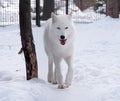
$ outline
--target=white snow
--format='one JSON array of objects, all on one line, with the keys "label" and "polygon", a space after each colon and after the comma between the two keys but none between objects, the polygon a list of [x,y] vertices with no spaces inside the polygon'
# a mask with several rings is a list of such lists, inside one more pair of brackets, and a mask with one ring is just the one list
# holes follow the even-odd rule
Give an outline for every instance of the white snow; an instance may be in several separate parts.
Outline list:
[{"label": "white snow", "polygon": [[[21,43],[19,29],[19,25],[11,25],[9,24],[18,23],[18,13],[19,15],[18,8],[18,0],[0,0],[0,26],[6,25],[10,25],[5,27],[0,27],[0,60],[1,58],[0,65],[0,101],[119,101],[120,99],[120,61],[119,63],[120,57],[120,28],[119,30],[120,23],[120,19],[113,19],[109,17],[105,17],[105,15],[101,15],[92,11],[92,9],[87,9],[86,11],[82,12],[76,7],[69,6],[69,10],[74,13],[72,13],[74,22],[78,22],[75,25],[77,31],[75,43],[74,66],[74,74],[72,86],[70,88],[61,90],[62,89],[57,89],[57,85],[52,85],[47,82],[47,70],[48,72],[47,63],[47,58],[44,51],[43,44],[43,32],[45,24],[43,22],[41,28],[33,26],[33,30],[34,40],[36,46],[36,50],[38,62],[39,70],[39,79],[34,79],[27,81],[26,78],[26,74],[24,58],[23,54],[21,55],[17,55],[21,47]],[[65,76],[67,67],[64,62],[62,64],[62,71]],[[56,13],[61,13],[64,7]],[[82,23],[90,23],[88,24],[80,24]],[[32,7],[36,6],[33,3]]]},{"label": "white snow", "polygon": [[[38,61],[39,69],[39,79],[34,79],[27,81],[25,73],[26,73],[25,68],[24,58],[23,54],[21,55],[17,55],[21,47],[21,43],[19,29],[19,25],[13,25],[5,27],[0,27],[0,60],[1,58],[0,65],[0,101],[119,101],[120,99],[120,47],[120,27],[119,29],[120,23],[120,19],[114,19],[106,17],[101,20],[92,23],[86,24],[82,24],[74,23],[77,31],[75,43],[74,66],[74,76],[72,85],[70,88],[61,90],[62,89],[57,89],[57,85],[52,85],[47,82],[47,58],[44,51],[43,45],[43,41],[42,36],[43,38],[44,23],[42,23],[42,27],[33,26],[33,33],[35,42]],[[62,67],[63,74],[65,74],[66,69],[63,61]]]}]

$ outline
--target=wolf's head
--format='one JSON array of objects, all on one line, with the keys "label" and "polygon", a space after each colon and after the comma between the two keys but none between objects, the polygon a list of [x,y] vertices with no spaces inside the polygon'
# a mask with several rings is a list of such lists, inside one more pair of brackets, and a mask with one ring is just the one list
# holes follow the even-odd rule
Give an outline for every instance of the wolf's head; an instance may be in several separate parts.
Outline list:
[{"label": "wolf's head", "polygon": [[52,21],[52,25],[51,26],[52,34],[51,32],[52,35],[51,36],[53,40],[55,40],[56,43],[59,44],[63,45],[68,44],[74,40],[72,40],[74,36],[74,29],[72,23],[72,19],[71,15],[55,15],[53,12],[51,15]]}]

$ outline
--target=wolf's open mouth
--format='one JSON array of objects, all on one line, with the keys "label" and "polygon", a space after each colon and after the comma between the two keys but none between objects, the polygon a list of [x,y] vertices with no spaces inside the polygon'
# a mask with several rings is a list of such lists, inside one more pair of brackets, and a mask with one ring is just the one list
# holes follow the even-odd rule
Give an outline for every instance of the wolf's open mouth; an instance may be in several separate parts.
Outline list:
[{"label": "wolf's open mouth", "polygon": [[67,39],[60,39],[60,43],[63,45],[65,45]]}]

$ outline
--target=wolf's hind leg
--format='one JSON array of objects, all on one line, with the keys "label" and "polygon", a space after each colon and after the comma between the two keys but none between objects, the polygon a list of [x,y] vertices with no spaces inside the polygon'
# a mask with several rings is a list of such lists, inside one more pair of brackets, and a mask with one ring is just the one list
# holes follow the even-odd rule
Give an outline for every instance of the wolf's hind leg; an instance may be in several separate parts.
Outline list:
[{"label": "wolf's hind leg", "polygon": [[57,79],[56,75],[57,77],[56,71],[56,67],[54,70],[54,79],[52,83],[55,84],[57,84]]},{"label": "wolf's hind leg", "polygon": [[72,57],[69,57],[65,59],[65,60],[68,65],[68,69],[66,77],[65,82],[66,87],[69,87],[71,85],[73,76],[73,70],[72,61]]},{"label": "wolf's hind leg", "polygon": [[53,68],[53,58],[52,57],[48,57],[48,82],[52,83],[54,78],[53,75],[54,77]]},{"label": "wolf's hind leg", "polygon": [[61,67],[60,62],[61,64],[61,58],[57,57],[54,57],[55,69],[56,80],[58,84],[58,88],[61,88],[63,84],[63,77],[61,71]]}]

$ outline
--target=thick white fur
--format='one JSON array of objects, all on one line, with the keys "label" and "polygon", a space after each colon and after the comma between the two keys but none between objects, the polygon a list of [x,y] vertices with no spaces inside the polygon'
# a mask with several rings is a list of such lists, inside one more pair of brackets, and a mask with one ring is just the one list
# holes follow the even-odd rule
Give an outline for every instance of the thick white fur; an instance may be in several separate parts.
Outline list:
[{"label": "thick white fur", "polygon": [[[73,67],[72,62],[73,58],[74,44],[74,35],[75,33],[74,28],[71,17],[70,15],[55,15],[53,12],[51,15],[51,19],[48,20],[45,28],[44,35],[44,45],[46,53],[48,57],[48,82],[52,82],[50,83],[57,84],[58,82],[58,88],[62,88],[69,87],[71,85],[73,74]],[[66,75],[65,84],[63,81],[63,77],[61,71],[61,65],[60,67],[61,61],[63,58],[66,62],[68,66],[68,71]],[[65,44],[66,45],[61,45],[59,40],[61,35],[64,35],[67,40]],[[53,70],[53,62],[55,66],[55,70]],[[59,26],[59,30],[58,28]]]}]

